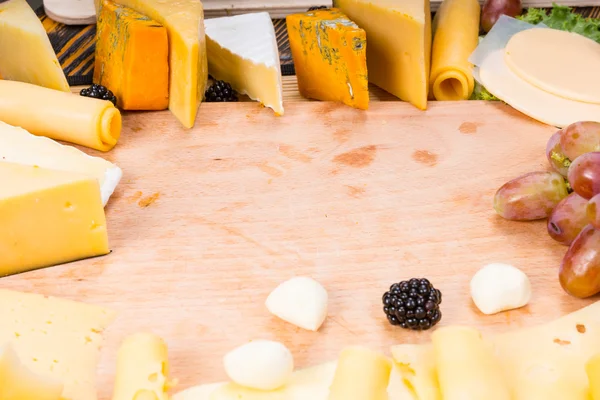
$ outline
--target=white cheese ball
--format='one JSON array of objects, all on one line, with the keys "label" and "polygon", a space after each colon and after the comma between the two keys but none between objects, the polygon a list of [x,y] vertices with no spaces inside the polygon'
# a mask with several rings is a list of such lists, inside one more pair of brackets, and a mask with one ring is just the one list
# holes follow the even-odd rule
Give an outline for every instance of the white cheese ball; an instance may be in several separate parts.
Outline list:
[{"label": "white cheese ball", "polygon": [[265,303],[267,308],[272,314],[285,321],[307,330],[314,331],[318,330],[326,318],[328,305],[328,295],[323,286],[313,279],[308,277],[294,277],[282,283],[271,292]]},{"label": "white cheese ball", "polygon": [[267,391],[276,389],[286,384],[290,378],[294,368],[293,356],[287,347],[278,342],[266,340],[255,340],[234,349],[224,356],[224,364],[225,370],[230,379],[237,384],[248,388]]},{"label": "white cheese ball", "polygon": [[470,285],[471,295],[475,304],[482,313],[489,315],[508,310],[519,308],[524,306],[529,302],[531,295],[531,285],[527,275],[517,268],[511,265],[500,263],[493,263],[485,266],[476,273],[471,280]]}]

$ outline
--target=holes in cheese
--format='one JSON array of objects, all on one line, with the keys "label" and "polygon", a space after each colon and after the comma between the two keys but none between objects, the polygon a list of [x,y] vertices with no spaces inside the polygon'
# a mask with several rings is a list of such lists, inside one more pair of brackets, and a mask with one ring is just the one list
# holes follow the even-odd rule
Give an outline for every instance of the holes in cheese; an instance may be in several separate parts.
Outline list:
[{"label": "holes in cheese", "polygon": [[471,95],[474,88],[473,67],[468,58],[477,46],[478,42],[480,11],[480,6],[477,0],[444,0],[435,16],[433,23],[434,35],[432,50],[432,57],[430,81],[432,94],[436,100],[467,100]]},{"label": "holes in cheese", "polygon": [[162,110],[168,108],[169,98],[169,92],[168,37],[166,28],[147,17],[129,8],[118,5],[109,0],[104,0],[98,16],[94,76],[94,82],[104,86],[113,91],[117,99],[119,107],[124,110]]},{"label": "holes in cheese", "polygon": [[286,22],[293,59],[300,93],[307,98],[326,101],[338,101],[359,109],[368,109],[369,99],[366,53],[367,49],[366,32],[360,28],[346,16],[337,9],[330,9],[290,15],[286,17]]},{"label": "holes in cheese", "polygon": [[95,99],[49,89],[25,83],[0,80],[0,121],[23,128],[33,134],[72,143],[102,151],[108,151],[115,146],[120,136],[122,123],[120,111],[109,101]]}]

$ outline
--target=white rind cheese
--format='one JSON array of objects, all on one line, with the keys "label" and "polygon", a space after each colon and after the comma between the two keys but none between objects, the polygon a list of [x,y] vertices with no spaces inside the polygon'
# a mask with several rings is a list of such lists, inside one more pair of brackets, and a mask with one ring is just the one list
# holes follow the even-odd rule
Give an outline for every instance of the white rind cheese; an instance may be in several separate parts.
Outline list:
[{"label": "white rind cheese", "polygon": [[252,98],[271,108],[279,115],[284,114],[283,103],[281,71],[277,40],[271,18],[267,12],[260,12],[205,20],[209,72],[215,79],[222,80],[230,83],[235,90]]},{"label": "white rind cheese", "polygon": [[122,170],[117,166],[99,157],[90,156],[74,147],[63,145],[49,138],[34,135],[21,128],[13,126],[0,122],[0,161],[33,166],[64,171],[76,172],[98,178],[101,190],[103,204],[105,206],[122,178]]}]

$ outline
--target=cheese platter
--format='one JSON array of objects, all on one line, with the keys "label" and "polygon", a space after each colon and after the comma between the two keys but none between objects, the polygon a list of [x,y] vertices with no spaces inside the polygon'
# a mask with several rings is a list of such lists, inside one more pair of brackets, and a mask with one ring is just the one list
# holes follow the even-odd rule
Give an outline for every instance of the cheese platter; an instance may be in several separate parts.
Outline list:
[{"label": "cheese platter", "polygon": [[432,17],[430,1],[346,0],[286,16],[284,28],[296,75],[283,77],[278,33],[268,11],[203,19],[211,1],[97,0],[94,42],[88,61],[93,85],[70,85],[64,56],[45,31],[46,21],[22,0],[0,0],[0,39],[0,69],[0,318],[0,399],[77,400],[313,400],[478,400],[491,394],[499,400],[600,400],[600,191],[600,102],[596,67],[600,61],[600,21],[558,4],[551,9],[525,8],[516,0],[445,0]]}]

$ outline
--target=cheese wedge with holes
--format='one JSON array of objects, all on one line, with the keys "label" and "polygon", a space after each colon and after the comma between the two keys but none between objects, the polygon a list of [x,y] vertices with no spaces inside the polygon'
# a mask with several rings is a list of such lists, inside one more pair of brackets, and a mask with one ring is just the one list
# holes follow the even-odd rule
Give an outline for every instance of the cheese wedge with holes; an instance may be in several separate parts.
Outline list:
[{"label": "cheese wedge with holes", "polygon": [[0,122],[0,161],[28,165],[57,170],[81,173],[97,179],[100,185],[103,205],[105,206],[122,178],[122,170],[117,166],[99,157],[89,156],[75,147],[63,145],[49,138],[33,135],[23,129]]},{"label": "cheese wedge with holes", "polygon": [[[156,21],[167,28],[169,44],[169,109],[185,128],[193,128],[200,104],[203,100],[208,78],[208,73],[204,24],[204,13],[201,0],[115,0],[115,3],[128,7]],[[94,0],[98,11],[101,5],[100,0]]]},{"label": "cheese wedge with holes", "polygon": [[45,30],[41,22],[26,0],[7,0],[0,2],[0,75],[3,79],[20,81],[46,87],[52,89],[70,92],[69,85]]},{"label": "cheese wedge with holes", "polygon": [[98,181],[88,176],[77,173],[53,170],[19,164],[0,162],[0,221],[0,276],[8,275],[97,256],[108,254],[109,248],[106,221]]},{"label": "cheese wedge with holes", "polygon": [[430,0],[334,0],[334,6],[338,8],[367,33],[367,62],[369,81],[401,99],[408,102],[423,110],[427,108],[432,41]]},{"label": "cheese wedge with holes", "polygon": [[260,12],[205,20],[206,31],[209,72],[216,80],[223,80],[231,84],[234,90],[251,98],[273,109],[277,115],[284,115],[280,62],[277,41],[271,18],[267,12]]},{"label": "cheese wedge with holes", "polygon": [[103,339],[101,334],[115,318],[115,312],[97,306],[30,293],[24,293],[0,289],[0,343],[9,344],[14,350],[23,366],[47,381],[57,381],[63,383],[62,399],[81,400],[96,400],[96,371]]},{"label": "cheese wedge with holes", "polygon": [[346,16],[337,9],[310,11],[306,13],[289,15],[286,19],[288,34],[300,93],[303,97],[326,101],[338,101],[359,109],[368,109],[369,99],[366,51],[367,51],[366,32],[360,28]]},{"label": "cheese wedge with holes", "polygon": [[0,400],[24,400],[28,399],[37,400],[60,400],[64,386],[60,380],[46,376],[43,376],[35,373],[22,364],[18,356],[10,343],[0,347]]}]

